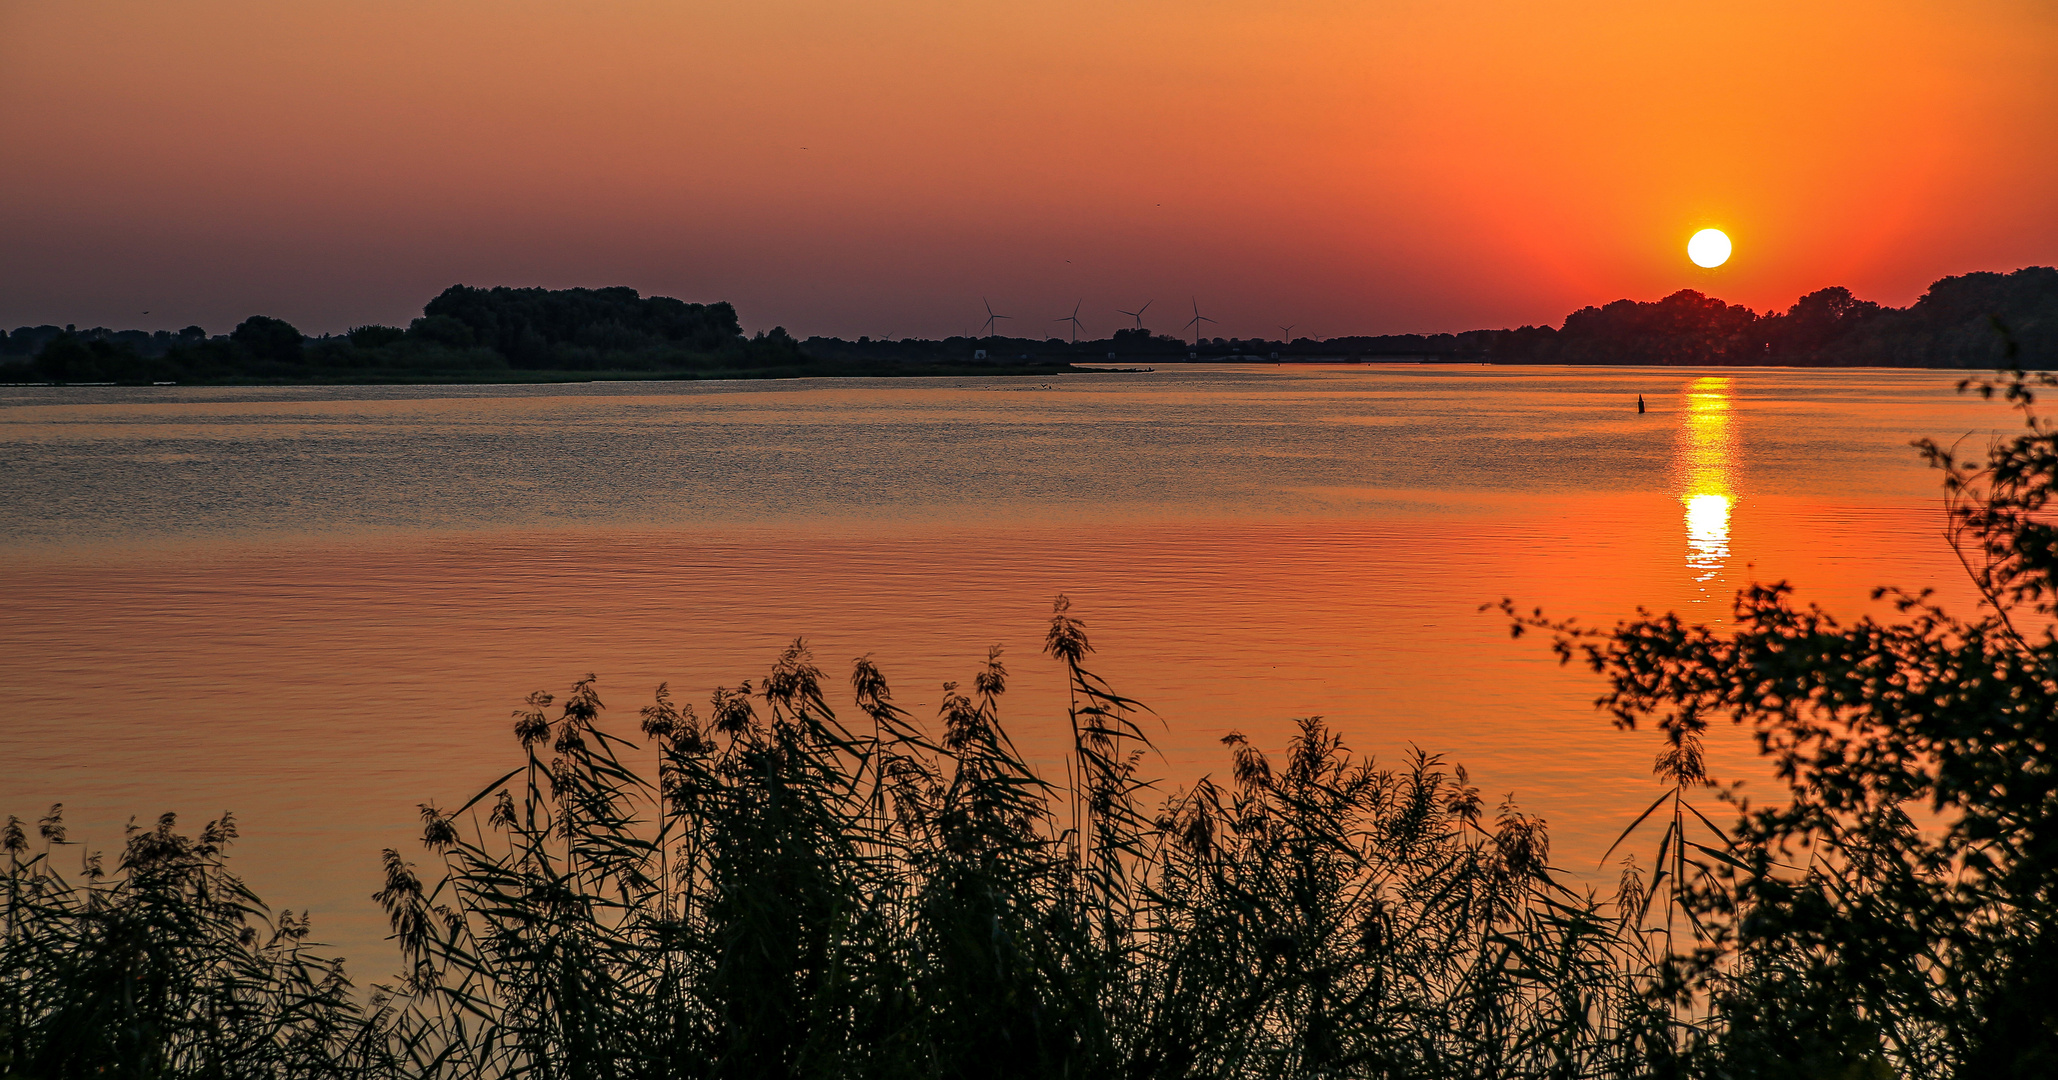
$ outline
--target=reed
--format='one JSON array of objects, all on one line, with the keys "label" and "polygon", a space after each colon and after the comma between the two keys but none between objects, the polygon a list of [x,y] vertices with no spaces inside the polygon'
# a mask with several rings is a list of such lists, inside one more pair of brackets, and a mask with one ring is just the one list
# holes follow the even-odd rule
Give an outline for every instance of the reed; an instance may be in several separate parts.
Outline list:
[{"label": "reed", "polygon": [[[538,693],[515,718],[524,760],[454,811],[423,809],[433,882],[391,850],[384,903],[408,966],[402,994],[439,1074],[564,1077],[1086,1075],[1619,1076],[1672,1053],[1671,1019],[1646,1001],[1621,919],[1553,878],[1543,824],[1508,805],[1489,818],[1462,772],[1420,753],[1393,769],[1354,757],[1319,718],[1306,718],[1279,764],[1232,736],[1233,786],[1198,785],[1147,808],[1141,709],[1084,667],[1092,645],[1060,597],[1045,648],[1068,671],[1073,745],[1065,786],[1043,780],[1011,743],[999,716],[1008,674],[996,649],[965,688],[949,684],[932,727],[906,714],[869,660],[852,665],[850,725],[831,707],[826,676],[797,641],[759,684],[715,691],[705,720],[661,691],[642,715],[643,746],[610,733],[590,678],[557,703]],[[651,779],[628,764],[656,760]]]},{"label": "reed", "polygon": [[1508,804],[1489,814],[1461,770],[1419,753],[1391,768],[1354,756],[1319,718],[1308,718],[1276,764],[1238,735],[1227,740],[1233,779],[1151,798],[1143,710],[1088,669],[1089,637],[1060,597],[1045,648],[1068,672],[1072,748],[1063,784],[1038,775],[1001,724],[1008,672],[997,648],[927,723],[906,713],[869,659],[853,663],[844,715],[830,705],[834,685],[797,641],[760,681],[714,691],[704,717],[661,687],[631,736],[612,729],[594,679],[528,698],[512,719],[517,756],[506,773],[451,810],[425,804],[420,853],[384,852],[383,905],[403,967],[364,1001],[334,964],[310,952],[305,919],[268,911],[224,866],[235,825],[226,817],[187,840],[169,818],[133,834],[114,873],[58,874],[63,825],[53,810],[37,853],[11,825],[4,978],[9,1075],[554,1077],[785,1076],[1621,1076],[1672,1053],[1670,1019],[1643,996],[1629,928],[1600,901],[1555,880],[1543,824]]},{"label": "reed", "polygon": [[233,819],[225,814],[188,838],[167,814],[152,828],[130,826],[121,855],[110,873],[98,855],[83,856],[76,871],[61,871],[56,861],[69,847],[59,805],[37,822],[41,844],[32,844],[21,821],[11,816],[0,839],[7,861],[4,947],[0,947],[0,1075],[12,1077],[364,1077],[390,1074],[404,1039],[391,1037],[385,999],[360,1002],[337,964],[310,954],[303,945],[309,922],[288,910],[273,915],[224,865],[225,853],[237,834]]}]

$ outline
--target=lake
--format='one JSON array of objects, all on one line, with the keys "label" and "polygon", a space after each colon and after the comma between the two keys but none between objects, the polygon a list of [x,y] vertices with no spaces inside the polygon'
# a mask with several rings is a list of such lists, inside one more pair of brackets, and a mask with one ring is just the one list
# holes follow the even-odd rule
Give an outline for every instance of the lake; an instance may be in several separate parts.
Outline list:
[{"label": "lake", "polygon": [[[2018,422],[2003,406],[1956,394],[1948,371],[1267,365],[1174,367],[1033,381],[991,378],[450,387],[0,388],[1,681],[9,707],[0,811],[31,820],[59,800],[81,848],[118,850],[124,821],[176,810],[187,828],[232,809],[243,827],[234,865],[274,906],[308,910],[363,983],[397,967],[373,902],[382,846],[419,860],[417,803],[459,804],[520,759],[508,715],[525,694],[596,673],[614,725],[628,734],[660,680],[685,701],[762,674],[781,647],[803,636],[840,690],[853,657],[871,654],[916,715],[932,716],[945,680],[968,680],[995,643],[1013,675],[1002,718],[1049,775],[1060,775],[1064,684],[1039,649],[1054,595],[1069,594],[1094,640],[1094,669],[1153,708],[1154,770],[1170,787],[1228,767],[1220,738],[1235,729],[1276,755],[1300,715],[1325,715],[1355,751],[1396,763],[1414,746],[1465,764],[1493,802],[1508,793],[1551,823],[1554,861],[1588,881],[1613,881],[1597,857],[1654,794],[1651,734],[1615,732],[1590,706],[1600,684],[1478,608],[1503,597],[1604,624],[1645,607],[1721,623],[1735,588],[1751,579],[1795,581],[1800,597],[1855,616],[1876,583],[1932,588],[1961,610],[1972,596],[1943,538],[1938,484],[1906,443],[1925,434],[1975,447]],[[1739,732],[1714,742],[1714,771],[1773,795]]]}]

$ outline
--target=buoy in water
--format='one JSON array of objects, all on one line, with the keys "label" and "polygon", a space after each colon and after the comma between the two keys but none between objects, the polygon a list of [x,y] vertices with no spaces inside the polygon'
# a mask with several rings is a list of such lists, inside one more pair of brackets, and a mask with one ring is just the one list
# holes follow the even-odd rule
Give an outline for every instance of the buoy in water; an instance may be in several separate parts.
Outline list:
[{"label": "buoy in water", "polygon": [[1640,415],[1645,413],[1645,404],[1640,394],[1639,393],[1637,400],[1637,410]]}]

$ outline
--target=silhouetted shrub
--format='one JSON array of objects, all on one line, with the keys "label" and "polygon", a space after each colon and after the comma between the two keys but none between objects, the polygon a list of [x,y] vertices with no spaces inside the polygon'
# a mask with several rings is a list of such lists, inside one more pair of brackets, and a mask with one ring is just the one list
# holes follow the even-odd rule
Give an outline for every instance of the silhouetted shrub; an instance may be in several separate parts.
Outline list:
[{"label": "silhouetted shrub", "polygon": [[1737,595],[1734,630],[1688,625],[1674,615],[1629,620],[1603,633],[1527,615],[1515,625],[1548,629],[1563,660],[1581,659],[1609,683],[1602,704],[1624,728],[1655,722],[1672,748],[1659,765],[1683,789],[1711,785],[1699,770],[1699,740],[1711,720],[1748,724],[1787,787],[1784,800],[1759,806],[1725,790],[1737,823],[1693,843],[1683,818],[1666,835],[1660,864],[1672,877],[1670,898],[1694,931],[1672,970],[1677,991],[1712,1008],[1696,1053],[1707,1075],[1787,1077],[1853,1075],[1874,1064],[1899,1076],[2034,1077],[2058,1073],[2058,934],[2058,765],[2048,751],[2058,718],[2058,529],[2047,518],[2058,477],[2058,428],[2033,411],[2035,391],[2058,380],[2015,370],[1996,389],[2025,410],[2028,429],[1968,465],[1929,439],[1916,444],[1945,477],[1950,535],[1983,599],[1976,613],[1952,613],[1923,592],[1878,589],[1899,617],[1842,623],[1820,608],[1795,606],[1787,584],[1755,585]]}]

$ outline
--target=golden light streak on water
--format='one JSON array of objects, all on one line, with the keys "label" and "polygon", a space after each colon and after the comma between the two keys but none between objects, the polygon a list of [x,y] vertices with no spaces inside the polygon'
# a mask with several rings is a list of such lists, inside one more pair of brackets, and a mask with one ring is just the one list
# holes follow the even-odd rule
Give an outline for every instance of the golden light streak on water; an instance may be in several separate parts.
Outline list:
[{"label": "golden light streak on water", "polygon": [[1682,502],[1685,508],[1686,566],[1704,593],[1725,568],[1731,557],[1730,526],[1735,494],[1732,483],[1736,449],[1730,421],[1732,380],[1727,377],[1702,377],[1687,386],[1679,446]]},{"label": "golden light streak on water", "polygon": [[1730,499],[1724,495],[1700,494],[1687,499],[1686,519],[1689,551],[1688,562],[1690,567],[1707,570],[1696,581],[1705,581],[1726,562],[1729,554],[1729,529]]}]

